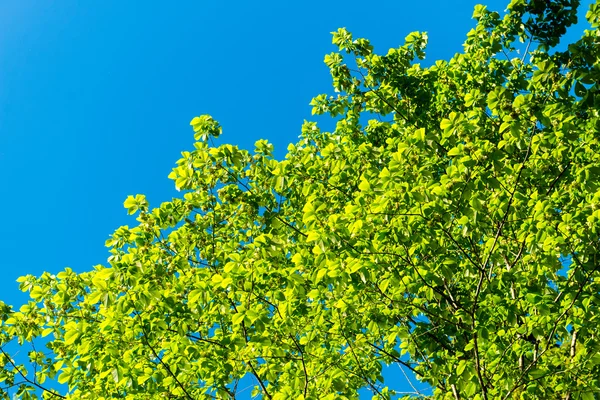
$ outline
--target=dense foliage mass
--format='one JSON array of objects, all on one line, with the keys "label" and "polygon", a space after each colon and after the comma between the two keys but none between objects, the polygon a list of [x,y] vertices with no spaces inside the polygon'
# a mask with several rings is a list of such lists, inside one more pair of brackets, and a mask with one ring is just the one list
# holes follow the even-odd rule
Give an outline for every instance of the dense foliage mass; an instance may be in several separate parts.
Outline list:
[{"label": "dense foliage mass", "polygon": [[[397,386],[383,384],[382,367],[396,363],[432,387],[432,397],[443,399],[598,399],[600,382],[599,294],[600,170],[600,63],[600,1],[586,13],[590,27],[579,41],[556,48],[567,27],[575,23],[578,0],[512,0],[504,16],[478,5],[475,10],[476,27],[468,33],[463,53],[427,68],[420,65],[427,39],[424,33],[411,33],[401,47],[376,55],[368,41],[341,29],[332,35],[339,50],[326,56],[336,96],[319,95],[311,102],[315,114],[329,114],[337,120],[334,132],[322,132],[315,123],[305,122],[299,142],[290,145],[284,161],[272,157],[273,146],[261,139],[252,153],[230,145],[210,145],[222,128],[209,116],[194,117],[195,149],[184,152],[170,176],[183,196],[151,209],[142,194],[124,201],[130,214],[138,213],[136,227],[121,226],[106,243],[110,248],[109,266],[78,274],[71,271],[20,278],[21,286],[33,299],[17,311],[3,305],[0,365],[5,399],[18,390],[17,396],[78,399],[236,398],[240,378],[250,375],[256,384],[253,394],[265,399],[356,399],[358,389],[367,387],[376,398],[397,398]],[[19,366],[6,349],[13,340],[26,346],[37,338],[47,349],[34,348]],[[51,378],[65,385],[60,394]]]}]

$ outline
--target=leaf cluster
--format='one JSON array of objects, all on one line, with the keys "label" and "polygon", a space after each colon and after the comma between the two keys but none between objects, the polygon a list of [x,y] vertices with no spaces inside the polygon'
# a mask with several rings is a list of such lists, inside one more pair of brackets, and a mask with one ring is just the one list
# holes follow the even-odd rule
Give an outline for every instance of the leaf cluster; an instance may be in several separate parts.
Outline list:
[{"label": "leaf cluster", "polygon": [[[409,33],[403,45],[380,56],[366,39],[356,39],[344,28],[332,34],[338,50],[325,57],[337,96],[319,95],[312,100],[313,114],[328,114],[337,120],[334,132],[322,132],[314,122],[304,122],[299,142],[289,145],[285,160],[274,159],[272,144],[260,139],[252,152],[230,145],[213,146],[210,139],[221,134],[221,126],[208,115],[193,118],[194,149],[184,152],[169,176],[183,195],[152,209],[143,195],[129,196],[124,204],[130,214],[138,213],[136,227],[121,226],[106,243],[110,250],[109,266],[78,274],[71,271],[20,278],[21,287],[32,299],[17,311],[2,304],[0,380],[5,383],[4,397],[35,398],[41,389],[45,398],[94,399],[123,398],[234,399],[242,390],[243,378],[250,375],[256,384],[251,395],[269,399],[357,399],[359,388],[368,388],[375,398],[399,398],[398,388],[384,383],[382,366],[396,364],[432,387],[431,397],[442,399],[478,399],[597,398],[600,385],[599,284],[600,182],[599,3],[592,4],[586,16],[591,28],[563,51],[554,50],[568,27],[576,22],[577,0],[512,0],[503,16],[480,5],[475,8],[476,27],[467,34],[463,53],[423,68],[427,34]],[[24,345],[43,340],[47,350],[29,352],[29,372],[4,350],[12,340]],[[63,395],[43,385],[51,378],[68,387]]]}]

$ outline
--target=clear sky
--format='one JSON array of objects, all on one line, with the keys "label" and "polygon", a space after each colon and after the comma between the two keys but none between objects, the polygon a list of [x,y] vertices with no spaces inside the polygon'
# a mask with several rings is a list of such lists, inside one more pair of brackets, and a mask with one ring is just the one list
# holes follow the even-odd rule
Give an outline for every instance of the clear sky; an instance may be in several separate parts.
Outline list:
[{"label": "clear sky", "polygon": [[[379,53],[402,44],[404,37],[414,30],[427,31],[430,41],[425,64],[450,57],[461,50],[466,33],[475,25],[471,17],[474,5],[481,2],[502,13],[509,0],[410,1],[384,0],[375,2],[306,0],[293,2],[191,1],[166,2],[152,1],[1,0],[0,7],[0,207],[4,217],[0,237],[1,262],[0,299],[18,306],[25,298],[14,281],[23,274],[56,273],[68,266],[82,272],[97,264],[105,264],[108,253],[103,243],[118,226],[137,223],[121,205],[128,194],[145,193],[152,206],[178,195],[167,176],[182,151],[192,149],[193,135],[188,122],[195,116],[208,113],[221,122],[224,130],[221,140],[251,150],[255,141],[262,138],[274,142],[277,156],[283,157],[288,143],[296,141],[303,119],[311,120],[309,101],[318,94],[332,92],[328,69],[322,62],[324,55],[333,51],[330,32],[346,26],[356,37],[368,37]],[[406,381],[397,371],[385,382],[391,385],[395,379]],[[569,36],[577,38],[584,27],[578,25]],[[583,1],[581,17],[591,0]]]}]

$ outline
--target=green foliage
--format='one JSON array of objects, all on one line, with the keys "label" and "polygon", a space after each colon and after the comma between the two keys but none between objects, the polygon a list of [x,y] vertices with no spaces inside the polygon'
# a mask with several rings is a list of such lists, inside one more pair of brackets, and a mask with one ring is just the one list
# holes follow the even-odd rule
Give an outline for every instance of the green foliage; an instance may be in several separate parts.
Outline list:
[{"label": "green foliage", "polygon": [[[425,68],[415,61],[425,57],[426,33],[409,33],[403,46],[378,56],[366,39],[355,39],[343,28],[332,34],[338,51],[325,57],[337,96],[320,95],[312,100],[313,113],[338,117],[335,132],[322,132],[314,122],[305,122],[299,143],[289,145],[285,160],[273,159],[273,146],[262,139],[251,152],[229,145],[212,147],[209,139],[221,134],[221,127],[209,116],[193,118],[194,149],[183,154],[170,176],[183,196],[150,209],[144,196],[129,196],[124,204],[130,214],[137,213],[137,227],[120,227],[106,243],[110,248],[109,266],[78,274],[68,269],[56,275],[27,276],[18,280],[32,300],[16,311],[2,304],[2,346],[0,379],[5,385],[4,397],[32,398],[52,379],[69,386],[61,396],[46,387],[44,398],[94,399],[235,398],[239,379],[250,374],[257,383],[253,393],[267,399],[356,399],[358,388],[368,387],[376,398],[397,398],[394,387],[385,387],[382,376],[383,364],[399,364],[433,387],[433,397],[443,399],[598,399],[600,386],[599,283],[600,182],[599,3],[592,5],[586,17],[592,28],[563,51],[554,50],[567,27],[576,22],[577,0],[512,0],[504,17],[481,6],[475,8],[476,27],[468,33],[463,53]],[[48,349],[29,353],[29,366],[17,365],[5,349],[11,340],[26,345],[41,337]]]}]

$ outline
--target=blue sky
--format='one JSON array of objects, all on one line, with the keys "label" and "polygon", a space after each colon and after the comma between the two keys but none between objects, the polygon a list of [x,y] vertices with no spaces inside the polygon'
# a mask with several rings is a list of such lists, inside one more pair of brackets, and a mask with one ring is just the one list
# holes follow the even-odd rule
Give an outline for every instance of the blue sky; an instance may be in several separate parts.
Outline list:
[{"label": "blue sky", "polygon": [[[330,32],[346,26],[356,37],[368,37],[379,53],[400,45],[407,34],[416,30],[427,31],[430,39],[426,65],[437,59],[447,59],[460,50],[466,34],[474,24],[471,15],[476,1],[381,1],[368,3],[351,0],[336,2],[307,0],[299,2],[227,2],[181,1],[174,3],[151,1],[142,2],[106,0],[101,2],[66,0],[57,1],[5,0],[0,3],[0,181],[3,228],[0,232],[1,271],[0,300],[17,305],[25,299],[14,280],[25,274],[56,273],[68,266],[80,272],[105,262],[108,254],[103,242],[119,226],[136,222],[121,205],[128,194],[145,193],[152,206],[178,195],[167,176],[182,151],[192,148],[193,134],[188,122],[195,116],[209,113],[223,124],[222,140],[251,150],[255,141],[262,138],[274,142],[277,156],[283,157],[288,143],[296,141],[303,119],[311,120],[309,101],[319,93],[332,93],[327,67],[322,62],[324,55],[334,50]],[[509,1],[486,1],[489,8],[501,12]]]}]

